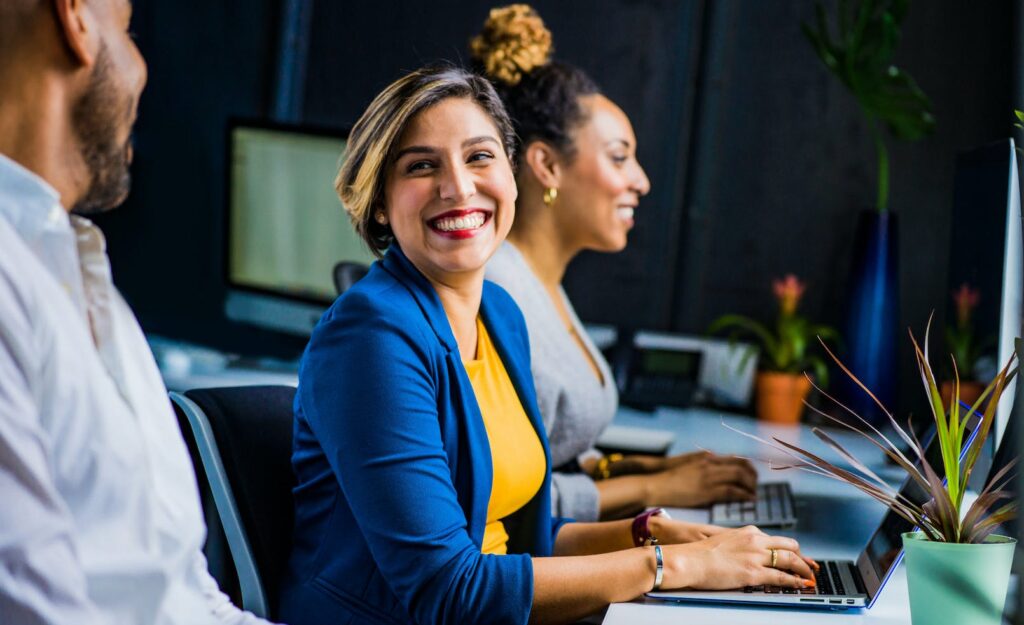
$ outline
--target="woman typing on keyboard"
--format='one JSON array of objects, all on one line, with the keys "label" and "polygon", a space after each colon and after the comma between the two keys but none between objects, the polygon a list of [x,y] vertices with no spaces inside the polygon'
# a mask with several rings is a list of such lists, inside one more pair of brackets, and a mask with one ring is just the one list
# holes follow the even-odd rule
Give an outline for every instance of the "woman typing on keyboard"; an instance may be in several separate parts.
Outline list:
[{"label": "woman typing on keyboard", "polygon": [[651,511],[632,520],[579,524],[551,515],[551,459],[532,381],[525,324],[513,300],[500,288],[483,280],[485,264],[508,234],[515,213],[514,134],[502,104],[489,81],[457,68],[417,70],[388,86],[372,103],[353,129],[336,186],[358,232],[382,258],[322,316],[303,357],[297,394],[293,464],[296,477],[293,549],[284,581],[278,617],[291,625],[346,624],[566,623],[656,588],[735,588],[769,583],[796,589],[813,583],[811,569],[793,539],[769,536],[752,527],[733,531],[670,520]]},{"label": "woman typing on keyboard", "polygon": [[506,289],[523,312],[529,332],[534,383],[541,412],[549,437],[552,460],[552,504],[557,514],[587,521],[621,518],[652,506],[701,507],[724,501],[748,501],[754,498],[757,471],[744,459],[701,452],[673,457],[602,455],[593,447],[619,406],[616,386],[607,362],[588,337],[561,285],[568,264],[583,249],[617,253],[625,247],[640,198],[648,193],[651,185],[636,156],[636,139],[628,117],[580,68],[550,59],[551,35],[537,14],[527,5],[520,4],[493,10],[480,35],[471,42],[472,56],[503,98],[522,146],[516,156],[518,193],[513,229],[488,264],[486,277]]}]

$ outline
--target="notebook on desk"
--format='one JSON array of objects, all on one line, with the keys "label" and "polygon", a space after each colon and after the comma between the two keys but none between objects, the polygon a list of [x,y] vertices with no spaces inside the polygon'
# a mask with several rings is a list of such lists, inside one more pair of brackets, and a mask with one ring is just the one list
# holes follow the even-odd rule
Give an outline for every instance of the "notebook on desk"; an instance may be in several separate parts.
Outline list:
[{"label": "notebook on desk", "polygon": [[[647,597],[679,602],[742,603],[818,609],[842,609],[871,607],[902,558],[903,551],[901,535],[914,529],[911,523],[888,509],[881,522],[856,560],[818,560],[822,570],[817,574],[817,588],[796,589],[767,586],[750,587],[729,591],[705,591],[689,590],[648,592]],[[932,427],[924,456],[938,472],[942,467],[940,445]],[[900,495],[915,501],[923,502],[926,496],[908,475],[900,490]],[[962,459],[978,431],[973,428],[960,454]]]}]

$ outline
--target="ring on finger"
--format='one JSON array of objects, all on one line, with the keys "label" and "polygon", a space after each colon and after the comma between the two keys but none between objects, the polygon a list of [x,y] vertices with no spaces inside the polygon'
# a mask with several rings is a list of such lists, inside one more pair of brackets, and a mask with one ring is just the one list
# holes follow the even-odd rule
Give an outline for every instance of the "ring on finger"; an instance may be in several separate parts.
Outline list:
[{"label": "ring on finger", "polygon": [[770,548],[771,559],[770,568],[777,568],[778,558],[778,553],[776,548]]}]

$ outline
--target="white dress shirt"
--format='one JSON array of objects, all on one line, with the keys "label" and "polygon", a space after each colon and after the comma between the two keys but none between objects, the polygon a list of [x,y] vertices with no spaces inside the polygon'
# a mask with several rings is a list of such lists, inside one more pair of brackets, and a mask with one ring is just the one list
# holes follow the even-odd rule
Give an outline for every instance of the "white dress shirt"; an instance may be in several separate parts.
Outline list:
[{"label": "white dress shirt", "polygon": [[86,219],[69,215],[60,204],[58,193],[39,177],[0,154],[0,622],[4,625],[66,624],[249,625],[265,622],[235,608],[209,575],[201,549],[206,534],[194,472],[157,367],[135,318],[113,284],[102,233]]}]

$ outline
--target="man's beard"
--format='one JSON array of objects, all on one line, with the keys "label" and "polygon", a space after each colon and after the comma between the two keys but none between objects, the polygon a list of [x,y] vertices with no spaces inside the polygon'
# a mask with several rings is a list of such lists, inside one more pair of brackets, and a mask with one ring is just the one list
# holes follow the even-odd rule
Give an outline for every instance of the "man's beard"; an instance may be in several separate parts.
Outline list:
[{"label": "man's beard", "polygon": [[89,186],[73,208],[72,212],[82,215],[100,213],[114,208],[124,201],[130,189],[130,140],[121,144],[118,140],[122,124],[130,123],[132,104],[130,98],[119,96],[113,77],[113,71],[107,48],[104,44],[99,51],[93,76],[88,88],[72,110],[72,124],[89,177]]}]

